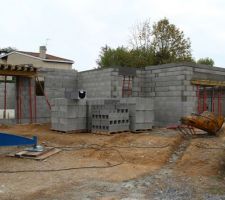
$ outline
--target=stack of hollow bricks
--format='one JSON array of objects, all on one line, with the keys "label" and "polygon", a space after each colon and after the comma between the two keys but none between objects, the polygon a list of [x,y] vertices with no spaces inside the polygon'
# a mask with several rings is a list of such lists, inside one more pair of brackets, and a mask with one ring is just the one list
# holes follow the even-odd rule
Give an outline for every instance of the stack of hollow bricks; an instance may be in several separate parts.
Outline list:
[{"label": "stack of hollow bricks", "polygon": [[129,129],[133,132],[152,129],[153,124],[154,120],[154,110],[153,99],[151,98],[136,97],[132,97],[130,98],[125,98],[121,99],[122,104],[123,103],[126,103],[128,107],[129,113],[130,124],[130,128]]},{"label": "stack of hollow bricks", "polygon": [[52,108],[51,115],[51,129],[63,132],[78,131],[86,131],[87,129],[87,110],[86,101],[84,100],[80,101],[76,100],[71,100],[63,98],[58,98],[53,100],[54,104]]},{"label": "stack of hollow bricks", "polygon": [[129,129],[129,115],[128,108],[126,104],[116,103],[117,104],[112,103],[114,104],[97,105],[93,105],[92,108],[92,127],[91,131],[94,132],[108,132],[110,133],[124,131],[128,131]]}]

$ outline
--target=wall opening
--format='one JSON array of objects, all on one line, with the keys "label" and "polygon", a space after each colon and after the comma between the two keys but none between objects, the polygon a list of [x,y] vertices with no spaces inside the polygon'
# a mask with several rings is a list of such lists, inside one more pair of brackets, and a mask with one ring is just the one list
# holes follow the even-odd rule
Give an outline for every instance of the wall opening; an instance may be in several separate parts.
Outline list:
[{"label": "wall opening", "polygon": [[44,81],[44,77],[38,77],[36,80],[35,87],[36,85],[35,91],[36,89],[36,96],[44,96],[45,95],[44,92],[45,85]]},{"label": "wall opening", "polygon": [[225,87],[217,86],[203,86],[197,85],[197,94],[198,102],[197,109],[199,114],[203,112],[204,111],[209,111],[214,113],[218,115],[220,115],[224,113],[223,110],[224,106],[223,106],[225,98]]}]

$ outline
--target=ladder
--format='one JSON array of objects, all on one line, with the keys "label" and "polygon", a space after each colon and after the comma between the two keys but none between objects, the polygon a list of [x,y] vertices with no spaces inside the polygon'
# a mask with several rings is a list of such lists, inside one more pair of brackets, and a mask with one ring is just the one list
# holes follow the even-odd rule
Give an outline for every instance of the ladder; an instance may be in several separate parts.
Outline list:
[{"label": "ladder", "polygon": [[125,76],[124,74],[123,78],[122,89],[122,97],[130,97],[132,94],[132,81],[133,77],[131,76]]}]

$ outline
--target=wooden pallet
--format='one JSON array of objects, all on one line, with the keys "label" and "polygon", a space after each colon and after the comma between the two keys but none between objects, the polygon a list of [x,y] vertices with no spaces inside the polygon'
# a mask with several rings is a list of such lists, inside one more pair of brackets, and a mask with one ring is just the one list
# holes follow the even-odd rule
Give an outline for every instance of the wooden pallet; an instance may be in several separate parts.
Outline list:
[{"label": "wooden pallet", "polygon": [[96,131],[92,132],[93,134],[106,135],[118,134],[130,132],[129,130],[124,130],[126,131],[118,131],[114,132],[102,131]]},{"label": "wooden pallet", "polygon": [[24,150],[19,152],[13,153],[8,154],[9,158],[10,157],[25,158],[37,160],[43,160],[51,156],[60,152],[62,150],[55,148],[44,148],[46,149],[42,152],[35,152]]},{"label": "wooden pallet", "polygon": [[51,129],[51,131],[52,131],[63,134],[66,133],[66,134],[79,133],[86,133],[89,131],[87,130],[82,129],[80,130],[66,131],[62,131]]},{"label": "wooden pallet", "polygon": [[140,133],[152,131],[152,129],[139,129],[137,130],[131,132],[133,133]]}]

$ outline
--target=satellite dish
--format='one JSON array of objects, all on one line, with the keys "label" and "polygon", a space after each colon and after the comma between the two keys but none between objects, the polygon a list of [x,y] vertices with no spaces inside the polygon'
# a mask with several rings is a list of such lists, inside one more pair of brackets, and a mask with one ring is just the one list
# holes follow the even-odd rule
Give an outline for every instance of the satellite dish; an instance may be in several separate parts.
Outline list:
[{"label": "satellite dish", "polygon": [[86,96],[86,91],[82,90],[79,90],[79,94],[78,95],[79,99],[84,99]]}]

